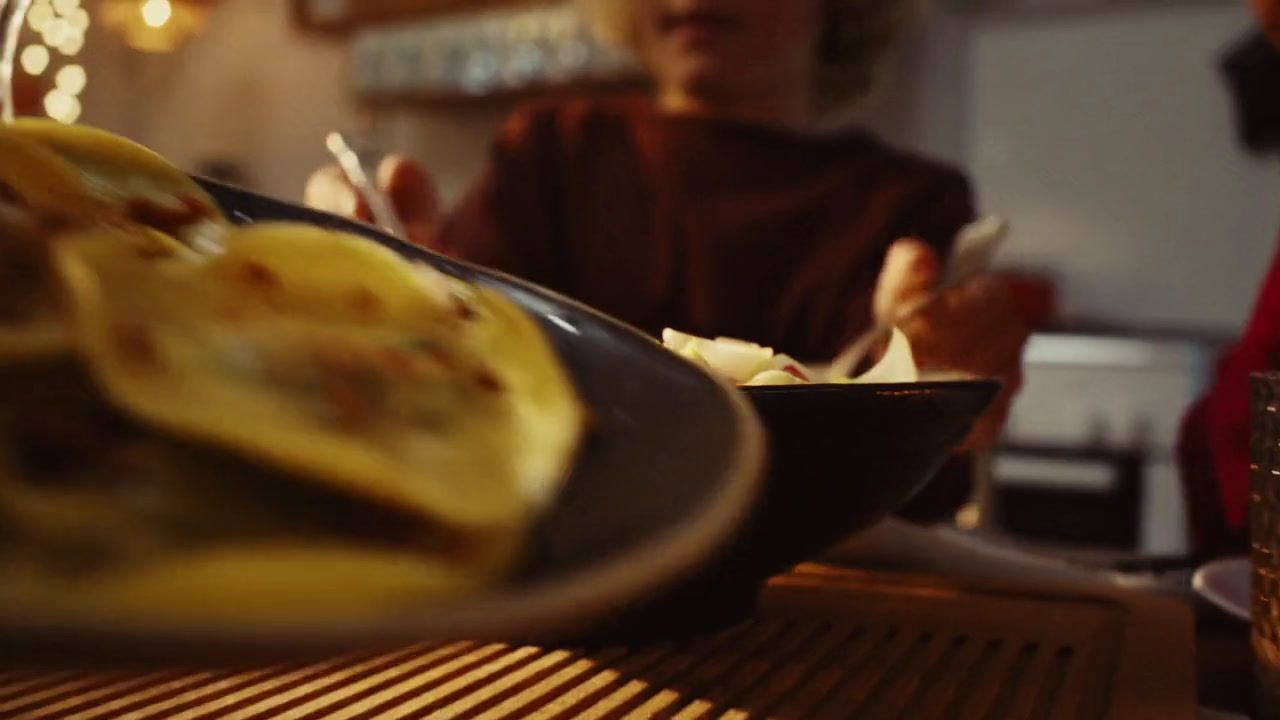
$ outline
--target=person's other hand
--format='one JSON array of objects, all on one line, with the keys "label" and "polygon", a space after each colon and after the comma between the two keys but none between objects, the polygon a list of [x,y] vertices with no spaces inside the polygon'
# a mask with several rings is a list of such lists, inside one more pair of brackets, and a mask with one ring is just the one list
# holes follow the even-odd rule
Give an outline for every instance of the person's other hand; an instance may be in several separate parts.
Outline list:
[{"label": "person's other hand", "polygon": [[[389,198],[412,242],[426,246],[431,245],[440,217],[438,197],[434,183],[425,169],[420,163],[399,155],[389,155],[378,165],[376,181],[378,186]],[[335,165],[320,169],[309,178],[304,191],[304,203],[311,208],[369,222],[373,222],[368,202],[350,183],[341,169]]]},{"label": "person's other hand", "polygon": [[1022,383],[1022,353],[1030,333],[1017,310],[1007,286],[998,276],[987,274],[946,292],[924,305],[920,305],[941,281],[943,268],[937,254],[925,243],[912,239],[902,239],[890,246],[874,297],[874,311],[878,319],[897,319],[897,325],[909,338],[918,365],[924,370],[956,370],[982,377],[994,377],[1004,382],[1003,390],[966,442],[965,449],[988,449],[997,442],[1003,429],[1011,403]]}]

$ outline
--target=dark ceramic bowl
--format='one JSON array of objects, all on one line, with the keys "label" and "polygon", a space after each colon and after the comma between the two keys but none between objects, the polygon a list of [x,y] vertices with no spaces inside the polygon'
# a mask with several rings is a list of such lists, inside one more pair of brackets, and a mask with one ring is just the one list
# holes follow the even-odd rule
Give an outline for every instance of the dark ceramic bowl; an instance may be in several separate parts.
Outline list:
[{"label": "dark ceramic bowl", "polygon": [[615,617],[582,640],[590,642],[644,642],[659,636],[694,634],[734,624],[752,612],[760,581],[822,554],[825,550],[893,513],[920,491],[946,462],[997,393],[1001,385],[992,379],[893,385],[806,385],[744,388],[766,427],[770,443],[770,467],[757,508],[724,551],[686,582]]},{"label": "dark ceramic bowl", "polygon": [[[371,624],[282,627],[96,626],[47,618],[8,618],[0,606],[0,656],[100,662],[295,658],[352,649],[448,638],[613,642],[706,631],[747,613],[758,583],[892,512],[928,481],[995,394],[995,382],[975,382],[889,386],[803,386],[733,390],[632,330],[577,303],[509,277],[459,263],[394,240],[367,226],[212,183],[208,189],[236,221],[296,220],[359,233],[449,273],[502,290],[538,317],[555,343],[597,421],[594,434],[556,506],[540,526],[523,573],[507,585],[466,603],[424,606],[421,613]],[[768,430],[773,460],[763,482],[764,441],[752,404]]]}]

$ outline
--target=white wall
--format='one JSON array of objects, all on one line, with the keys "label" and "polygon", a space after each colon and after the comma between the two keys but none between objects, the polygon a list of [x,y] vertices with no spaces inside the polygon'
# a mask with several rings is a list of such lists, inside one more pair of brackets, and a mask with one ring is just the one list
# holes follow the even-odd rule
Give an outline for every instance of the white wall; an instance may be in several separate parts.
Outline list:
[{"label": "white wall", "polygon": [[[347,52],[344,43],[306,35],[292,30],[287,0],[224,0],[217,6],[206,32],[175,54],[151,56],[130,51],[101,27],[94,27],[85,56],[92,76],[87,91],[85,121],[134,137],[188,168],[213,157],[233,159],[248,168],[256,189],[287,199],[299,199],[307,174],[329,160],[323,141],[329,130],[358,128],[366,118],[349,91]],[[398,150],[419,158],[432,168],[446,202],[455,200],[479,171],[495,131],[512,107],[507,103],[448,108],[411,107],[377,112],[377,141],[387,150]]]},{"label": "white wall", "polygon": [[351,128],[358,119],[348,89],[345,48],[339,43],[305,36],[291,29],[286,0],[226,0],[217,6],[206,32],[178,52],[166,55],[142,55],[128,50],[98,27],[92,39],[85,121],[133,136],[186,168],[211,157],[227,157],[246,165],[257,187],[271,194],[298,199],[308,173],[328,160],[323,140],[329,130]]},{"label": "white wall", "polygon": [[1274,169],[1246,158],[1235,145],[1228,94],[1216,68],[1219,51],[1251,23],[1244,5],[1179,7],[1164,3],[1147,9],[976,21],[970,38],[972,83],[969,105],[968,160],[988,208],[1013,217],[1017,233],[1006,257],[1013,262],[1048,267],[1062,276],[1068,313],[1137,322],[1234,328],[1245,318],[1280,227],[1280,179]]},{"label": "white wall", "polygon": [[960,167],[968,166],[968,116],[971,105],[970,65],[967,60],[970,50],[970,23],[966,18],[944,13],[934,13],[905,38],[900,50],[887,61],[883,79],[852,120],[864,124],[888,141]]}]

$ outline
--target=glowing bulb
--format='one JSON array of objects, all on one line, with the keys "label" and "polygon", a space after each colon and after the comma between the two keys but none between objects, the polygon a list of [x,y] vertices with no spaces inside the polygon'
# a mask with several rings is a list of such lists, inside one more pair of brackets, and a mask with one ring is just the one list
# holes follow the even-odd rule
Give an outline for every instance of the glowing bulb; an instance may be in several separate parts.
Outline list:
[{"label": "glowing bulb", "polygon": [[56,16],[52,7],[44,3],[32,5],[28,11],[27,22],[32,31],[39,33],[43,32],[50,22],[54,20]]},{"label": "glowing bulb", "polygon": [[65,17],[71,14],[78,8],[80,4],[79,0],[52,0],[52,7],[58,14]]},{"label": "glowing bulb", "polygon": [[66,66],[59,70],[55,78],[55,83],[57,88],[68,95],[75,96],[82,92],[87,83],[87,72],[83,66],[76,64]]},{"label": "glowing bulb", "polygon": [[88,11],[83,8],[78,8],[67,17],[68,23],[75,29],[84,32],[90,27],[90,17]]},{"label": "glowing bulb", "polygon": [[24,71],[28,74],[33,76],[37,76],[41,74],[48,68],[50,61],[50,54],[48,50],[44,45],[34,44],[26,47],[22,52],[20,58],[20,62]]},{"label": "glowing bulb", "polygon": [[47,93],[44,99],[44,107],[47,115],[51,118],[60,122],[69,124],[75,122],[80,116],[82,109],[80,101],[73,96],[69,95],[58,89],[54,89]]},{"label": "glowing bulb", "polygon": [[107,29],[119,34],[126,44],[138,51],[160,53],[174,51],[200,32],[204,26],[213,3],[209,0],[104,0],[100,6],[100,16],[94,15],[92,19],[95,25],[100,22],[104,23]]},{"label": "glowing bulb", "polygon": [[64,19],[59,18],[49,21],[41,34],[44,41],[48,46],[55,47],[65,41],[67,37],[72,31],[70,24]]},{"label": "glowing bulb", "polygon": [[170,0],[147,0],[141,7],[141,13],[144,21],[149,27],[156,28],[160,28],[167,24],[172,16],[172,9]]},{"label": "glowing bulb", "polygon": [[73,29],[56,48],[64,55],[73,56],[79,53],[85,44],[85,32]]}]

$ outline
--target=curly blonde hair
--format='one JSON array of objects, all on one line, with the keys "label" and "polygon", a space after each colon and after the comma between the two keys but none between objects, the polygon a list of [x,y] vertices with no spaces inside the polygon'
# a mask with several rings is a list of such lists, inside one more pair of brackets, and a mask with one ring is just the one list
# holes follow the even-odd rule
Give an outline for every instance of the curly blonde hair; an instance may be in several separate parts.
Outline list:
[{"label": "curly blonde hair", "polygon": [[[815,97],[819,110],[829,110],[863,98],[871,91],[875,84],[884,59],[904,33],[921,14],[922,0],[821,0],[824,23],[820,40],[817,76],[814,80]],[[577,0],[579,6],[598,36],[607,43],[632,51],[639,50],[639,35],[635,22],[634,5],[631,0]]]}]

